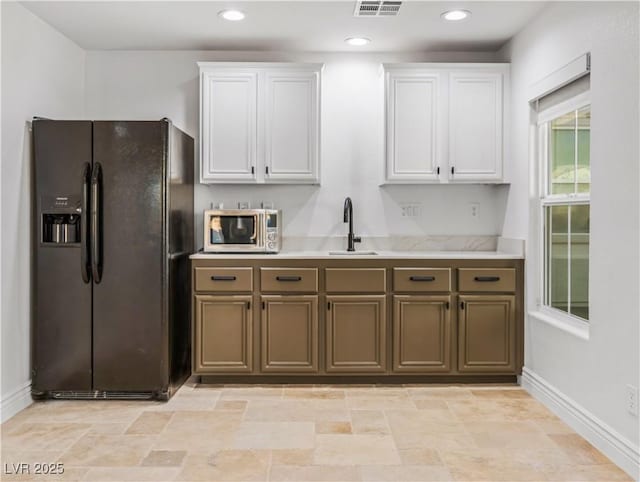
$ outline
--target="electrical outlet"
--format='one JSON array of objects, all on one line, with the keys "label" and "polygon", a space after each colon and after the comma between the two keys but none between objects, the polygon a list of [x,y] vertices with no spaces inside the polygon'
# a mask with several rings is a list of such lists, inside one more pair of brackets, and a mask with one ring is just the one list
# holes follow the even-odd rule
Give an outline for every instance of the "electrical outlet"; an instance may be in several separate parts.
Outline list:
[{"label": "electrical outlet", "polygon": [[480,214],[480,204],[478,203],[469,203],[469,212],[472,218],[477,219],[479,218]]},{"label": "electrical outlet", "polygon": [[625,399],[626,397],[626,404],[628,412],[635,416],[638,416],[638,387],[631,385],[627,385],[626,388]]},{"label": "electrical outlet", "polygon": [[403,203],[400,205],[401,209],[401,217],[422,217],[422,203]]}]

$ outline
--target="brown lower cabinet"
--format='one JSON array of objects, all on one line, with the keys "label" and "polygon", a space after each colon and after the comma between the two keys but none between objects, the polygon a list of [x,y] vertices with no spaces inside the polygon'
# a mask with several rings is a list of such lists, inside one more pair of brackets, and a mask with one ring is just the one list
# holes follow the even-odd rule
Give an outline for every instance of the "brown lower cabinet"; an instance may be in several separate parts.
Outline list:
[{"label": "brown lower cabinet", "polygon": [[192,271],[193,301],[193,373],[222,380],[248,381],[259,379],[314,383],[313,378],[360,383],[364,381],[402,383],[450,379],[465,381],[511,381],[521,372],[523,361],[523,260],[513,259],[460,260],[394,259],[285,259],[277,257],[249,258],[193,258]]},{"label": "brown lower cabinet", "polygon": [[393,299],[393,372],[425,373],[440,372],[447,372],[451,370],[451,296],[437,296],[395,295]]},{"label": "brown lower cabinet", "polygon": [[274,372],[278,373],[287,372],[301,373],[318,371],[318,295],[309,295],[307,296],[262,296],[261,335],[261,371],[266,372]]},{"label": "brown lower cabinet", "polygon": [[459,328],[459,345],[458,349],[459,361],[458,371],[463,372],[513,372],[516,368],[516,340],[515,295],[460,295],[458,306]]},{"label": "brown lower cabinet", "polygon": [[252,331],[253,323],[252,296],[228,296],[196,295],[195,300],[195,336],[194,357],[196,370],[217,373],[249,373],[253,370],[252,361]]},{"label": "brown lower cabinet", "polygon": [[360,373],[386,372],[386,295],[341,295],[339,296],[327,296],[326,337],[326,372]]}]

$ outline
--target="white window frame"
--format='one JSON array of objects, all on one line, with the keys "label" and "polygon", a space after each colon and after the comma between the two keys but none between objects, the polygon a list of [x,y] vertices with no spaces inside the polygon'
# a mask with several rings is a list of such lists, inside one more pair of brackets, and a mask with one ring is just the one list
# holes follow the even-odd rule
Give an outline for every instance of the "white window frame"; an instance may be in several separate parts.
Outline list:
[{"label": "white window frame", "polygon": [[[549,154],[548,123],[561,116],[591,105],[591,96],[589,90],[564,101],[537,114],[535,122],[536,148],[535,154],[538,185],[537,190],[538,200],[536,208],[537,240],[538,261],[536,266],[538,274],[535,312],[529,314],[540,320],[551,324],[587,340],[589,336],[589,322],[579,317],[552,307],[545,304],[545,278],[548,260],[545,255],[545,207],[557,205],[590,205],[591,193],[549,194]],[[569,290],[571,280],[569,276]]]}]

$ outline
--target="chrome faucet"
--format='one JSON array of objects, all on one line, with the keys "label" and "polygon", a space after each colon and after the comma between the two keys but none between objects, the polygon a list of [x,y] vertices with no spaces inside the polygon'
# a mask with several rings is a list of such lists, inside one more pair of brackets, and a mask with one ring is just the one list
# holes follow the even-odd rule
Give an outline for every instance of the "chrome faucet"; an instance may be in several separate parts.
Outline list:
[{"label": "chrome faucet", "polygon": [[354,243],[361,243],[361,238],[354,235],[353,228],[353,205],[350,197],[346,197],[344,204],[344,222],[349,224],[348,244],[347,251],[351,252],[355,251]]}]

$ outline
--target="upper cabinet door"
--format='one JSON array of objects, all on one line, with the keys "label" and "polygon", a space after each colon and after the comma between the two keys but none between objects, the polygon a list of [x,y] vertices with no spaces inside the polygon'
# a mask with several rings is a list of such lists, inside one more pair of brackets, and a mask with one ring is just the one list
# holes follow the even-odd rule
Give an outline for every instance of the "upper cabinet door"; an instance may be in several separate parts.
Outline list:
[{"label": "upper cabinet door", "polygon": [[219,72],[204,71],[201,76],[201,182],[240,182],[244,183],[256,181],[257,126],[257,103],[258,73],[249,71]]},{"label": "upper cabinet door", "polygon": [[387,72],[386,107],[387,111],[386,124],[387,134],[386,181],[393,182],[437,181],[443,141],[442,137],[444,132],[443,105],[444,96],[442,90],[441,73],[422,71],[418,72]]},{"label": "upper cabinet door", "polygon": [[494,72],[454,71],[449,74],[449,177],[450,182],[461,181],[498,181],[502,179],[503,159],[503,72]]},{"label": "upper cabinet door", "polygon": [[265,166],[264,175],[265,182],[317,183],[319,179],[319,132],[320,124],[319,101],[319,71],[297,72],[266,72],[265,79],[265,133],[264,152]]},{"label": "upper cabinet door", "polygon": [[320,97],[322,64],[239,62],[199,62],[201,87],[200,112],[201,183],[272,183],[313,184],[320,182]]}]

